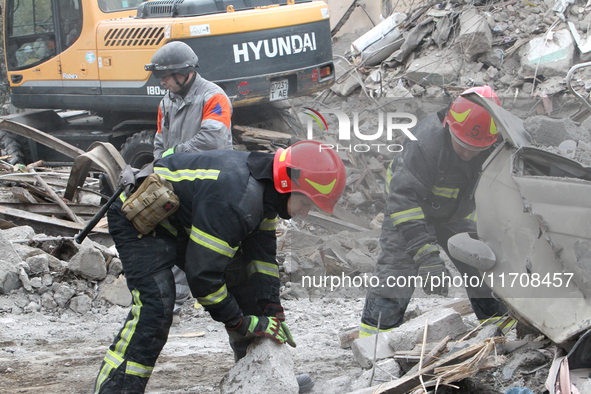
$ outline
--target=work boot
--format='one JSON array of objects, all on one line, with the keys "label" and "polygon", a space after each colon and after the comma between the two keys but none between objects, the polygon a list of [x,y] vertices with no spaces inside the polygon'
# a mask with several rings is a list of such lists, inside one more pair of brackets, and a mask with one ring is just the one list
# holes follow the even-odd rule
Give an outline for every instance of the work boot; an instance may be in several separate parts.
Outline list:
[{"label": "work boot", "polygon": [[299,389],[298,393],[300,394],[309,392],[314,386],[314,382],[310,376],[309,374],[302,374],[296,376],[297,384],[298,382]]}]

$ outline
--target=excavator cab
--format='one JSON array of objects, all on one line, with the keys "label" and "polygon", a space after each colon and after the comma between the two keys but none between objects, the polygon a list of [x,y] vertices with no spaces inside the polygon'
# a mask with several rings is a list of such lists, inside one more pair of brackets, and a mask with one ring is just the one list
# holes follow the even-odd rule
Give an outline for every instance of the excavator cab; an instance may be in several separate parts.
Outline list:
[{"label": "excavator cab", "polygon": [[82,9],[80,0],[5,0],[5,26],[6,60],[8,71],[18,71],[36,66],[56,56],[70,46],[79,38],[82,27]]}]

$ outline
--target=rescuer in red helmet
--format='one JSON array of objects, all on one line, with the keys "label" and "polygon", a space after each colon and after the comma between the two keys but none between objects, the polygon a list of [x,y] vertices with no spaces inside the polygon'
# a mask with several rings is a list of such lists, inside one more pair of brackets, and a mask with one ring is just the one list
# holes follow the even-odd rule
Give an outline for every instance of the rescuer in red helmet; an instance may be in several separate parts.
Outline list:
[{"label": "rescuer in red helmet", "polygon": [[[387,331],[402,324],[403,316],[417,283],[413,278],[420,277],[423,288],[427,294],[447,295],[450,275],[440,255],[440,246],[447,254],[447,240],[453,235],[463,232],[476,232],[475,202],[472,195],[482,164],[489,154],[498,136],[497,128],[491,116],[480,106],[459,96],[448,109],[424,119],[413,130],[416,141],[405,140],[403,151],[394,158],[387,171],[387,202],[380,240],[381,250],[374,275],[380,279],[380,285],[369,287],[361,321],[360,337],[368,336],[376,333],[381,312],[380,331]],[[500,318],[507,311],[504,305],[492,298],[491,290],[485,286],[477,288],[467,287],[473,310],[480,320],[493,316]],[[463,93],[476,92],[499,105],[499,99],[489,86],[471,88]],[[452,258],[454,264],[461,274],[480,276],[477,270]]]},{"label": "rescuer in red helmet", "polygon": [[[274,154],[221,150],[196,153],[176,153],[158,160],[154,166],[154,173],[170,183],[179,203],[174,215],[161,222],[150,232],[140,233],[122,210],[123,201],[114,202],[108,213],[109,229],[122,261],[128,287],[133,297],[133,305],[124,325],[107,352],[95,383],[94,393],[143,393],[159,354],[166,342],[171,324],[175,297],[175,286],[171,269],[175,263],[185,271],[192,293],[214,319],[225,324],[236,360],[245,356],[247,347],[255,337],[268,337],[279,343],[287,343],[295,347],[295,343],[285,322],[285,314],[279,298],[280,279],[276,258],[276,239],[275,230],[278,216],[286,219],[296,215],[306,216],[313,205],[331,214],[346,185],[345,167],[335,152],[314,141],[301,141]],[[135,194],[121,198],[134,199]],[[314,382],[307,382],[309,390]]]}]

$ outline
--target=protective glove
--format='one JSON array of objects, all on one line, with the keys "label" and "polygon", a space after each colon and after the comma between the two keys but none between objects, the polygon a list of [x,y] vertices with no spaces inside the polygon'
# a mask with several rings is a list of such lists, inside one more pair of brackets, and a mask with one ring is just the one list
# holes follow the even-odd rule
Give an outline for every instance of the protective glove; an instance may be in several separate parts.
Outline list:
[{"label": "protective glove", "polygon": [[281,305],[270,303],[269,302],[263,311],[263,315],[269,317],[275,317],[278,321],[283,322],[285,321],[285,316],[284,309]]},{"label": "protective glove", "polygon": [[434,294],[447,296],[448,292],[447,279],[446,281],[442,280],[444,276],[450,277],[449,272],[445,266],[444,261],[439,256],[438,252],[434,252],[426,255],[418,260],[419,267],[418,274],[423,280],[423,288],[426,294]]},{"label": "protective glove", "polygon": [[162,157],[163,158],[167,156],[175,153],[175,150],[176,146],[172,146],[174,147],[170,148],[167,150],[163,152]]},{"label": "protective glove", "polygon": [[285,335],[286,339],[286,341],[285,342],[289,344],[291,347],[295,348],[297,345],[293,337],[290,332],[290,331],[286,323],[284,321],[282,322],[281,323],[281,327]]},{"label": "protective glove", "polygon": [[[288,341],[288,339],[279,321],[275,318],[270,318],[262,316],[257,317],[257,316],[250,315],[248,316],[243,316],[238,324],[234,327],[230,327],[226,326],[228,333],[232,340],[239,341],[256,337],[268,337],[272,339],[277,343],[282,344]],[[289,333],[290,341],[294,340]]]}]

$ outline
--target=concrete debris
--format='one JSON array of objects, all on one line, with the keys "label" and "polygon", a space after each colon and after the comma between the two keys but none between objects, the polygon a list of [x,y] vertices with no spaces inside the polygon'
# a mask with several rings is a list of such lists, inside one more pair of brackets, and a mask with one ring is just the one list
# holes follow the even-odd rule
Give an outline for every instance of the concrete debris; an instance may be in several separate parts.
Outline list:
[{"label": "concrete debris", "polygon": [[373,374],[373,381],[371,381],[372,375],[372,370],[368,370],[363,372],[356,381],[353,382],[351,386],[351,391],[360,390],[369,387],[375,383],[389,382],[397,379],[402,376],[403,372],[399,364],[394,359],[387,359],[376,363],[376,368]]},{"label": "concrete debris", "polygon": [[[374,349],[376,349],[376,340],[375,336],[367,336],[369,337],[358,338],[351,344],[351,348],[355,357],[355,358],[362,368],[369,368],[373,365],[374,353]],[[390,346],[390,339],[393,332],[380,332],[377,339],[377,351],[375,351],[375,360],[381,360],[393,357],[396,351]]]},{"label": "concrete debris", "polygon": [[224,377],[221,383],[220,394],[227,394],[281,393],[286,394],[297,394],[299,390],[295,375],[293,371],[294,366],[289,346],[282,346],[267,338],[258,339],[248,348],[246,356],[240,360],[236,364]]},{"label": "concrete debris", "polygon": [[473,58],[477,55],[484,53],[490,50],[492,46],[492,33],[486,20],[476,9],[473,8],[463,13],[460,17],[460,33],[459,33],[457,50],[469,58]]},{"label": "concrete debris", "polygon": [[459,313],[450,308],[443,308],[441,309],[433,310],[425,313],[403,324],[399,327],[391,331],[389,337],[389,346],[395,350],[411,350],[415,344],[422,342],[422,337],[426,319],[428,321],[428,325],[427,342],[436,342],[448,335],[458,337],[466,333],[467,329]]},{"label": "concrete debris", "polygon": [[521,62],[523,69],[525,75],[543,75],[544,77],[561,76],[565,76],[573,64],[575,42],[569,29],[563,29],[554,32],[542,37],[532,39],[529,43],[523,46],[520,51]]},{"label": "concrete debris", "polygon": [[91,308],[92,304],[92,301],[88,295],[84,294],[79,296],[73,297],[70,301],[70,308],[74,311],[78,313],[83,314],[87,313]]},{"label": "concrete debris", "polygon": [[[115,279],[110,283],[106,284],[103,289],[100,297],[112,303],[123,307],[127,307],[131,305],[132,301],[132,296],[127,286],[127,282],[124,276],[119,276],[121,277]],[[108,276],[105,281],[109,280]]]},{"label": "concrete debris", "polygon": [[70,260],[69,265],[70,271],[77,275],[90,280],[101,280],[105,279],[107,272],[105,260],[103,254],[95,248],[84,248]]}]

